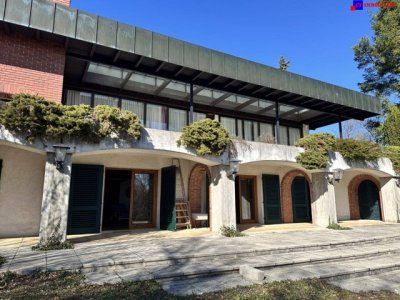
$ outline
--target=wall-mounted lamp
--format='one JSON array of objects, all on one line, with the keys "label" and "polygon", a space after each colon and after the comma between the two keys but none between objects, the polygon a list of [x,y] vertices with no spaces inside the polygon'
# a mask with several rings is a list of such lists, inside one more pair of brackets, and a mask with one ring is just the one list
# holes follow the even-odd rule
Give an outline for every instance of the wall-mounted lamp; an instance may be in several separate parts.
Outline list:
[{"label": "wall-mounted lamp", "polygon": [[237,159],[231,159],[229,162],[230,168],[227,174],[228,176],[232,176],[233,180],[235,179],[237,172],[238,174],[239,169],[239,165],[241,161]]},{"label": "wall-mounted lamp", "polygon": [[53,147],[55,151],[55,158],[54,158],[57,170],[62,170],[67,152],[70,148],[69,146],[63,145],[53,145]]},{"label": "wall-mounted lamp", "polygon": [[333,172],[328,173],[328,179],[329,183],[333,185],[335,181],[336,182],[339,182],[343,177],[343,173],[344,173],[343,169],[334,169]]}]

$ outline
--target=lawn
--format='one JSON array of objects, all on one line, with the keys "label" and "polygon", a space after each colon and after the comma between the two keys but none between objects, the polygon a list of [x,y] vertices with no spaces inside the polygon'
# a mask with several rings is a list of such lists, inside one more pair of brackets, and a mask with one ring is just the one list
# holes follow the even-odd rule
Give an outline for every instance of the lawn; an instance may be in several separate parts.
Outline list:
[{"label": "lawn", "polygon": [[180,298],[175,297],[163,291],[159,285],[154,281],[137,282],[137,283],[128,282],[116,284],[94,285],[88,285],[83,283],[84,278],[82,274],[65,272],[55,272],[51,273],[39,273],[20,276],[10,273],[0,274],[0,299],[90,299],[211,299],[308,299],[400,299],[400,295],[384,292],[376,293],[358,294],[339,289],[322,281],[317,280],[285,281],[226,290],[221,292],[205,294],[200,296],[191,296]]}]

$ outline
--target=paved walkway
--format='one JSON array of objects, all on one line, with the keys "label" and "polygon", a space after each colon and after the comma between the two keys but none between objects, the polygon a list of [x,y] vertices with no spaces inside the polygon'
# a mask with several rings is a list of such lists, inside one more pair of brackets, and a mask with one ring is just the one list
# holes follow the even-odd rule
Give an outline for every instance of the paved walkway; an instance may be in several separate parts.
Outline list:
[{"label": "paved walkway", "polygon": [[[354,273],[366,272],[375,266],[381,268],[386,265],[393,269],[400,257],[400,224],[382,224],[375,226],[360,226],[348,231],[337,231],[324,229],[301,231],[260,233],[238,238],[228,238],[215,235],[208,235],[204,237],[151,239],[139,240],[93,240],[76,244],[75,249],[58,251],[36,252],[31,251],[29,246],[22,243],[0,247],[0,255],[7,257],[7,263],[0,268],[0,272],[9,271],[20,273],[27,273],[37,270],[43,271],[66,270],[82,270],[86,275],[87,281],[91,283],[118,282],[122,280],[134,280],[157,279],[166,290],[178,294],[182,294],[194,292],[199,293],[241,285],[247,285],[252,283],[237,274],[238,266],[246,264],[265,270],[266,281],[279,280],[288,278],[295,279],[313,277],[328,278],[333,270],[338,280],[350,269]],[[198,278],[202,275],[207,277]]]}]

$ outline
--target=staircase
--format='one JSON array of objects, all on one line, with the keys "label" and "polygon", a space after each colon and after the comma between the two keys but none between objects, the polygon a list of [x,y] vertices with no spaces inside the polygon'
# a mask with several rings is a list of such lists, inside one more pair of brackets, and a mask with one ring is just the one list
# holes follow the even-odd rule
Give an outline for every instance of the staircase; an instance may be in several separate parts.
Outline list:
[{"label": "staircase", "polygon": [[185,191],[183,179],[180,164],[180,159],[173,159],[172,163],[176,166],[176,199],[175,203],[176,209],[176,229],[187,228],[185,229],[190,229],[191,227],[190,209],[189,204],[185,195]]}]

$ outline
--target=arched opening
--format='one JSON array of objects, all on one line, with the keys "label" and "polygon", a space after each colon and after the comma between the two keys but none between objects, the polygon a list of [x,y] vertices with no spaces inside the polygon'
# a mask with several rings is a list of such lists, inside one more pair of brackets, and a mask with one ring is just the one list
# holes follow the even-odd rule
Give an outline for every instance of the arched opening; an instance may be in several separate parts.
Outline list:
[{"label": "arched opening", "polygon": [[311,181],[307,175],[307,174],[300,170],[294,170],[289,172],[283,177],[281,185],[281,195],[282,219],[283,223],[304,222],[312,222],[311,207]]},{"label": "arched opening", "polygon": [[381,198],[380,193],[380,185],[378,180],[373,177],[369,175],[358,175],[350,181],[348,189],[349,196],[350,216],[352,220],[364,219],[371,220],[382,220]]},{"label": "arched opening", "polygon": [[191,217],[193,227],[206,227],[210,226],[210,213],[211,209],[210,200],[210,191],[209,187],[210,183],[210,174],[207,166],[200,164],[196,164],[193,168],[190,174],[189,180],[188,193]]},{"label": "arched opening", "polygon": [[296,176],[292,182],[291,188],[292,200],[293,218],[293,222],[310,222],[311,220],[310,192],[309,184],[304,176]]}]

